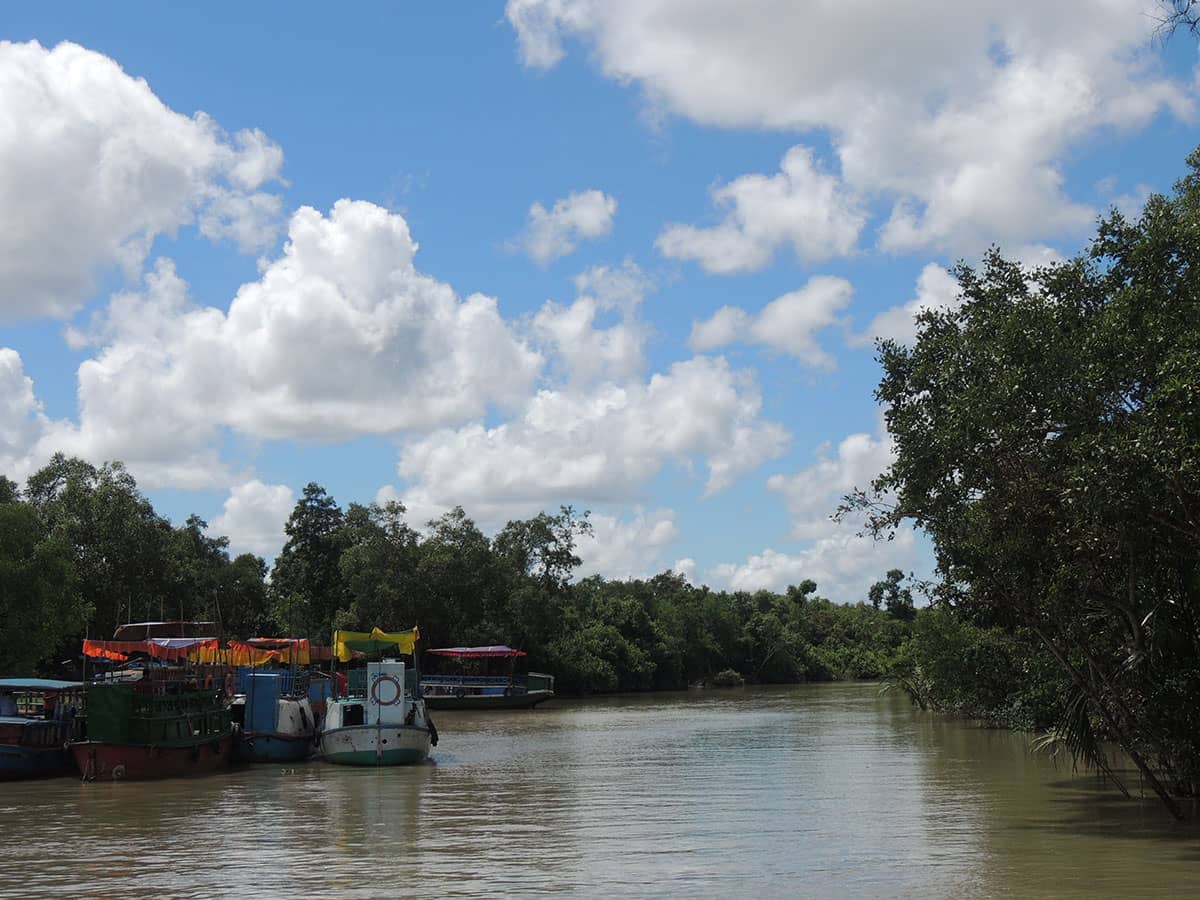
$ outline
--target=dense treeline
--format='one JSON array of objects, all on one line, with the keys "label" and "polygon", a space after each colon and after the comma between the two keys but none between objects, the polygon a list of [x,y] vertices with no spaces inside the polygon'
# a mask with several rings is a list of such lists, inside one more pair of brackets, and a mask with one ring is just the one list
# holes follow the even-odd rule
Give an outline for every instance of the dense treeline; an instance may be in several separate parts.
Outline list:
[{"label": "dense treeline", "polygon": [[49,669],[77,656],[80,637],[110,637],[118,624],[130,621],[181,619],[220,621],[230,636],[289,635],[327,643],[334,628],[421,627],[424,646],[507,643],[528,651],[530,667],[556,673],[560,690],[570,693],[676,689],[701,681],[772,683],[882,676],[898,658],[910,629],[912,602],[895,571],[873,588],[869,603],[841,606],[819,596],[812,580],[778,593],[714,592],[668,572],[647,580],[575,579],[577,540],[591,530],[586,517],[569,508],[510,523],[489,539],[459,507],[417,530],[407,524],[402,504],[340,506],[317,484],[308,484],[286,524],[287,539],[268,577],[264,560],[246,553],[231,559],[226,538],[209,536],[206,523],[194,516],[178,527],[158,515],[119,462],[98,467],[59,454],[21,489],[6,479],[0,485],[0,672],[19,674]]},{"label": "dense treeline", "polygon": [[1114,765],[1105,745],[1115,742],[1175,815],[1182,815],[1175,798],[1200,792],[1200,157],[1198,150],[1171,197],[1151,196],[1136,222],[1114,212],[1102,221],[1088,253],[1078,259],[1031,269],[991,252],[980,270],[959,266],[960,306],[923,313],[913,347],[886,341],[879,347],[884,376],[877,392],[899,455],[868,493],[849,498],[849,507],[867,510],[873,530],[885,533],[905,519],[914,521],[934,539],[938,572],[933,611],[920,617],[896,675],[922,703],[1011,725],[1048,730],[1046,741],[1106,770]]}]

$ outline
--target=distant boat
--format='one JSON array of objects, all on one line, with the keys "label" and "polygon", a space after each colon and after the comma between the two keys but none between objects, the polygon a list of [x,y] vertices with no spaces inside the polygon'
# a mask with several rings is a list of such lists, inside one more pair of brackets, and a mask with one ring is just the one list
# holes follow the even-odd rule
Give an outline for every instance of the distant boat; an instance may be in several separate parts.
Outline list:
[{"label": "distant boat", "polygon": [[[526,656],[525,652],[502,645],[443,648],[428,650],[427,654],[462,661],[462,671],[456,674],[425,674],[421,680],[422,695],[428,707],[434,709],[502,709],[531,708],[554,697],[554,676],[535,672],[516,674],[514,668],[516,659]],[[468,674],[466,670],[467,660],[492,660],[509,659],[508,673],[486,673],[486,661],[479,664],[481,671]]]},{"label": "distant boat", "polygon": [[[437,744],[437,732],[427,715],[424,702],[420,698],[415,666],[409,668],[401,659],[385,658],[347,671],[347,695],[329,700],[319,741],[321,758],[332,763],[360,766],[391,766],[419,763],[428,758],[431,746]],[[386,633],[377,628],[369,633],[338,631],[334,633],[333,650],[338,661],[349,662],[355,652],[368,653],[393,652],[415,658],[415,645],[420,635],[416,628],[406,632]]]},{"label": "distant boat", "polygon": [[84,654],[90,658],[124,663],[135,657],[147,660],[146,667],[107,674],[84,685],[84,712],[76,727],[77,738],[68,747],[85,780],[142,779],[199,774],[225,767],[232,757],[233,731],[229,702],[222,682],[181,666],[200,643],[215,644],[216,638],[157,636],[142,640],[84,641]]},{"label": "distant boat", "polygon": [[40,679],[0,678],[0,780],[28,778],[61,774],[68,770],[70,759],[66,749],[74,724],[74,717],[80,703],[83,685],[79,682]]}]

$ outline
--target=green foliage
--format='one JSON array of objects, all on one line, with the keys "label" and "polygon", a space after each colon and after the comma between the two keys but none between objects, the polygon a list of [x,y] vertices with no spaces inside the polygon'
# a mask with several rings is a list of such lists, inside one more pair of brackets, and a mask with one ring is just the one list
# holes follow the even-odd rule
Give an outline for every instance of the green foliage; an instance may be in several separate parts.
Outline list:
[{"label": "green foliage", "polygon": [[883,533],[908,518],[934,539],[940,579],[937,595],[973,625],[1035,635],[1045,655],[1081,698],[1067,710],[1076,736],[1084,719],[1095,733],[1118,742],[1173,812],[1179,809],[1168,795],[1200,791],[1200,734],[1197,710],[1200,679],[1200,359],[1200,151],[1171,197],[1151,196],[1136,223],[1114,212],[1102,222],[1086,257],[1030,270],[992,251],[980,271],[957,267],[962,304],[954,309],[925,311],[914,347],[885,342],[879,348],[884,374],[877,393],[899,453],[891,469],[849,504],[873,512],[872,528]]},{"label": "green foliage", "polygon": [[347,589],[340,568],[343,516],[341,509],[320,485],[309,482],[285,526],[288,538],[272,569],[271,592],[275,606],[275,618],[291,635],[319,641],[331,639],[335,615],[347,601]]},{"label": "green foliage", "polygon": [[[527,651],[529,668],[553,672],[562,693],[673,690],[714,680],[786,684],[812,678],[879,678],[898,655],[908,624],[870,606],[840,606],[820,597],[811,579],[782,592],[713,592],[669,571],[645,580],[572,579],[580,563],[576,542],[591,531],[586,515],[571,508],[510,522],[491,540],[459,507],[430,522],[424,537],[406,523],[403,504],[351,505],[344,513],[320,485],[309,483],[286,524],[287,542],[277,557],[268,587],[264,560],[246,553],[230,561],[227,538],[209,535],[206,522],[194,515],[176,529],[156,514],[119,463],[96,468],[77,460],[59,457],[29,481],[27,510],[67,554],[73,569],[90,572],[87,598],[95,604],[90,633],[105,636],[128,618],[217,618],[230,636],[306,636],[323,644],[334,628],[421,627],[424,645],[508,643]],[[61,630],[72,655],[85,624],[83,619]]]},{"label": "green foliage", "polygon": [[65,635],[78,634],[84,627],[90,610],[81,597],[71,548],[60,535],[46,534],[33,508],[27,504],[12,500],[0,503],[0,620],[4,625],[0,632],[0,674],[23,675],[36,670],[61,644]]}]

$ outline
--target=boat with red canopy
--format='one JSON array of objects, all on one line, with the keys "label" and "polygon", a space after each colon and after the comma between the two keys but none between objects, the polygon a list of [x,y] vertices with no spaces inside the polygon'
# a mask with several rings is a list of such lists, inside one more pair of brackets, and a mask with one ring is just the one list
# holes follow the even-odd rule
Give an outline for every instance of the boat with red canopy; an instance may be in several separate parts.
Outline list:
[{"label": "boat with red canopy", "polygon": [[84,685],[85,710],[76,723],[77,738],[68,748],[85,780],[141,779],[198,774],[227,766],[232,756],[233,732],[229,701],[223,681],[188,665],[202,649],[217,649],[219,638],[209,635],[180,636],[154,635],[155,629],[118,633],[123,640],[83,642],[85,658],[126,664],[125,668],[106,671]]},{"label": "boat with red canopy", "polygon": [[473,647],[452,647],[427,650],[426,655],[457,661],[456,671],[440,673],[423,673],[421,687],[427,706],[434,709],[504,709],[531,708],[554,697],[554,676],[536,672],[520,674],[516,671],[518,660],[526,656],[524,651],[503,645],[489,645]]}]

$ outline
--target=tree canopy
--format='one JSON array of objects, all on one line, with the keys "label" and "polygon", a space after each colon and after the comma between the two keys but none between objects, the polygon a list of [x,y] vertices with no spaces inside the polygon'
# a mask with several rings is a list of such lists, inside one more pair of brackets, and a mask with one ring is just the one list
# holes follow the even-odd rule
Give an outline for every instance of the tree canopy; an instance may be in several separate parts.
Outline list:
[{"label": "tree canopy", "polygon": [[877,534],[909,519],[932,535],[939,579],[935,597],[976,625],[1035,634],[1073,690],[1056,733],[1074,753],[1106,767],[1102,738],[1117,741],[1172,810],[1179,812],[1172,795],[1196,795],[1200,781],[1200,445],[1200,150],[1170,197],[1152,196],[1135,222],[1114,211],[1102,221],[1086,255],[1064,262],[1030,269],[992,250],[980,269],[959,265],[960,305],[924,312],[913,347],[886,340],[879,347],[883,376],[877,392],[898,451],[895,461],[867,493],[850,498],[850,506],[868,510]]}]

